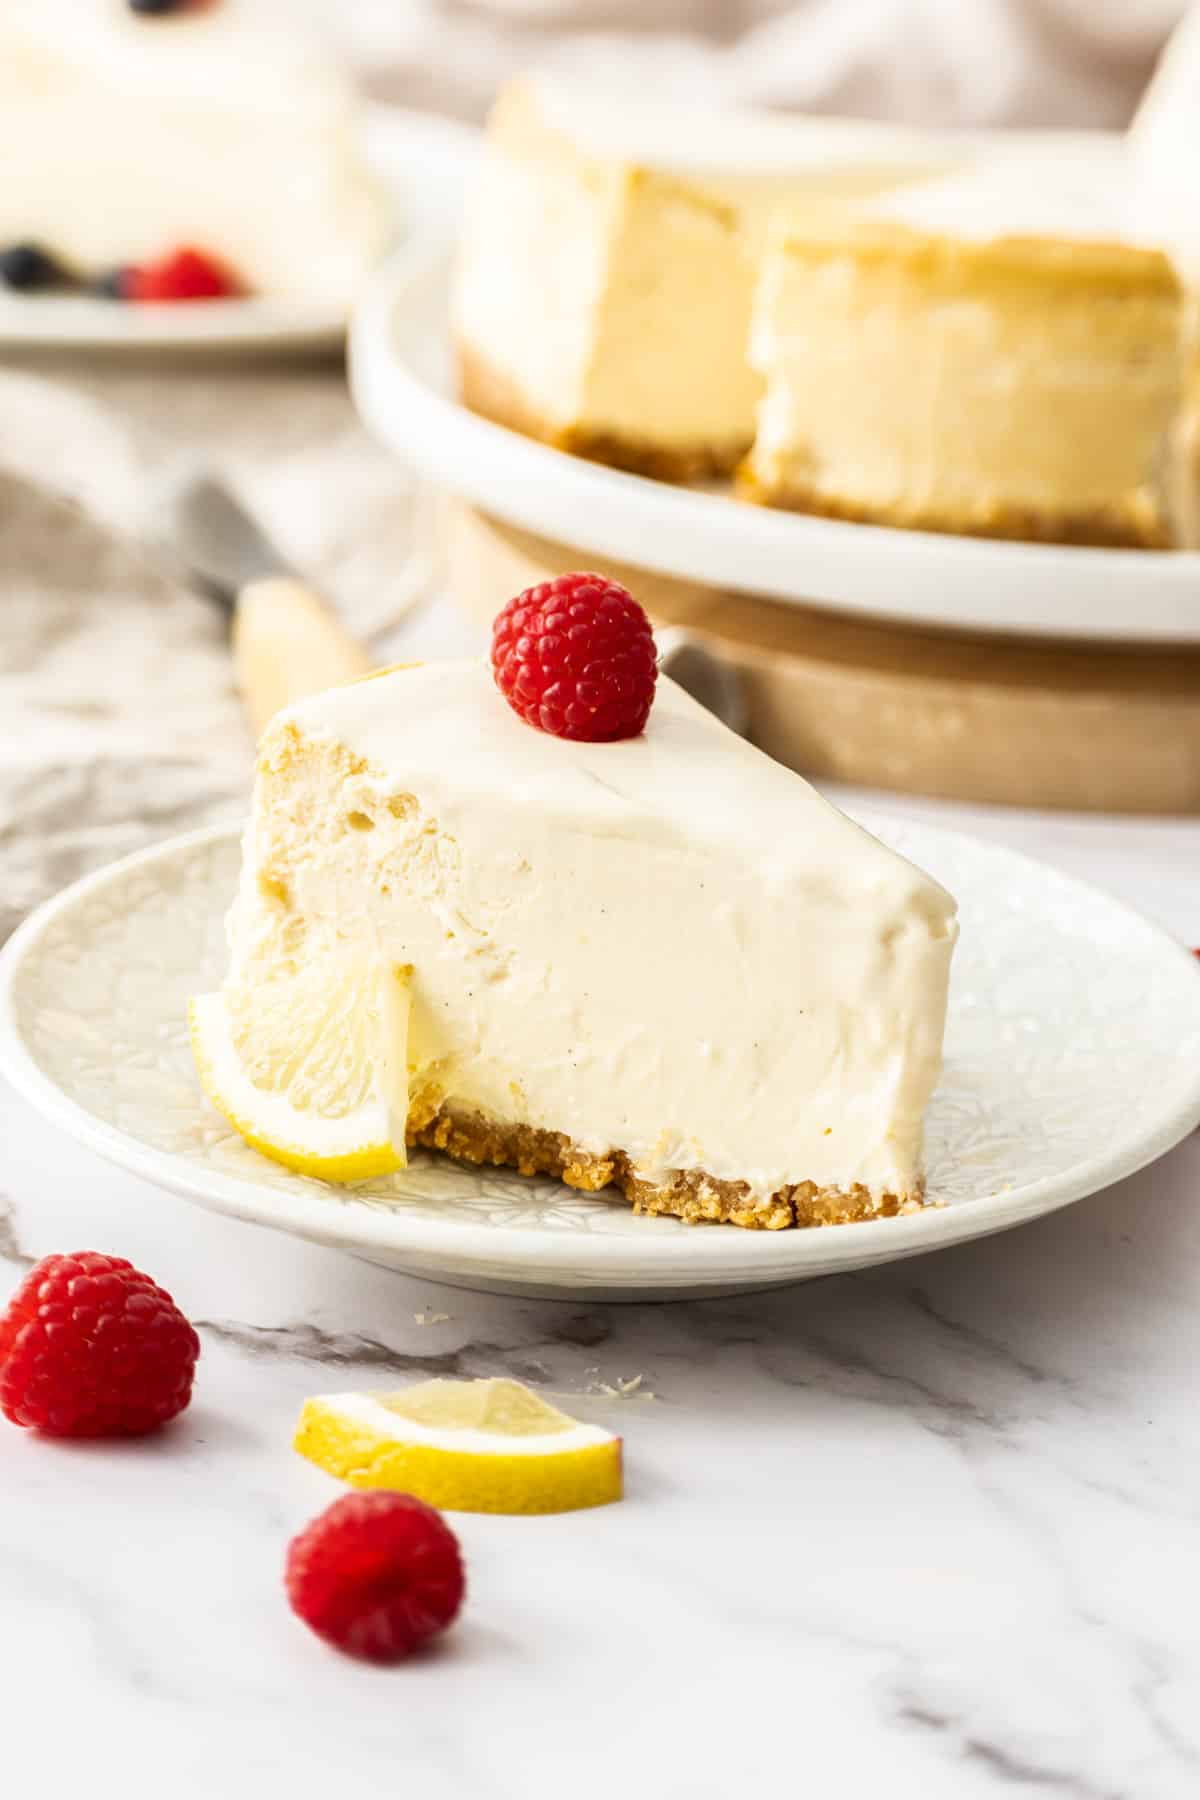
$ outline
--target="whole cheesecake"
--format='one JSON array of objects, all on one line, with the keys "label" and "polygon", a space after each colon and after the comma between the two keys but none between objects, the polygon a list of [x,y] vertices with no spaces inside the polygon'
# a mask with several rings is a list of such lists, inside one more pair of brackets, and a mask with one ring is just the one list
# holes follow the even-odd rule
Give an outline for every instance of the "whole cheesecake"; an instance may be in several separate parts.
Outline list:
[{"label": "whole cheesecake", "polygon": [[671,480],[730,472],[751,445],[763,381],[746,359],[752,301],[770,218],[781,204],[809,209],[880,191],[953,165],[945,145],[899,128],[834,120],[768,118],[614,100],[593,89],[542,78],[517,82],[502,93],[490,120],[484,155],[462,238],[453,312],[461,391],[469,406],[496,421],[580,455]]},{"label": "whole cheesecake", "polygon": [[339,71],[286,15],[243,0],[214,0],[205,5],[138,12],[125,0],[4,0],[0,18],[0,247],[33,244],[81,280],[161,257],[177,245],[196,245],[228,270],[240,291],[345,307],[388,238],[389,208],[357,149],[353,93]]},{"label": "whole cheesecake", "polygon": [[757,297],[750,355],[767,389],[742,484],[747,497],[798,510],[923,530],[1090,544],[1163,548],[1182,537],[1177,475],[1186,357],[1185,317],[1180,283],[1165,253],[1132,229],[1121,172],[1108,158],[1101,166],[979,169],[918,185],[820,222],[778,218]]},{"label": "whole cheesecake", "polygon": [[[641,1211],[774,1230],[891,1215],[923,1203],[922,1118],[939,1072],[956,909],[940,886],[845,818],[798,777],[742,741],[663,677],[643,733],[619,742],[577,742],[535,729],[513,713],[482,661],[408,667],[307,700],[278,716],[263,739],[239,896],[230,919],[231,968],[223,991],[195,1003],[196,1045],[209,1090],[248,1140],[295,1168],[341,1180],[399,1166],[406,1141],[470,1161],[553,1175],[586,1192],[615,1186]],[[325,1161],[300,1158],[284,1139],[299,1107],[324,1105]],[[360,1045],[354,1076],[337,1046]],[[323,992],[320,1026],[313,1024],[315,987]]]}]

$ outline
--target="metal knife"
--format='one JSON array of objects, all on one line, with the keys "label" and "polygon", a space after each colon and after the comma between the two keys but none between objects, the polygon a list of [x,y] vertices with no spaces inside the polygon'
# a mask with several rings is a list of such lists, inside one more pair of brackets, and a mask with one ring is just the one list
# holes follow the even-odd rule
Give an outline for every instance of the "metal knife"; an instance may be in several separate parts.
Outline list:
[{"label": "metal knife", "polygon": [[189,579],[230,613],[235,677],[255,730],[260,733],[275,712],[305,695],[367,675],[373,665],[367,652],[342,625],[333,610],[287,566],[285,559],[227,488],[209,475],[191,478],[167,495],[161,508],[157,532],[182,564]]}]

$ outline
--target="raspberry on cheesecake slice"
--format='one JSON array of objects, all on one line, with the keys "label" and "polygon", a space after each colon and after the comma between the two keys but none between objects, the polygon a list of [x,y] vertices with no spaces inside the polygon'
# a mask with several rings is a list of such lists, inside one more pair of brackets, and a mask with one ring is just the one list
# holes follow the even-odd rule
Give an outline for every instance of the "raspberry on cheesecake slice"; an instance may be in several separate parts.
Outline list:
[{"label": "raspberry on cheesecake slice", "polygon": [[[352,1141],[391,1129],[398,1167],[406,1140],[466,1160],[555,1175],[581,1190],[619,1189],[639,1211],[773,1229],[878,1217],[922,1204],[922,1118],[940,1068],[949,966],[956,933],[953,901],[936,883],[849,821],[801,779],[732,734],[656,668],[646,616],[624,590],[596,575],[543,584],[512,601],[497,621],[491,660],[404,667],[302,702],[275,718],[262,742],[240,891],[230,919],[231,966],[222,994],[199,1004],[206,1020],[238,1020],[246,1050],[235,1122],[269,1154],[271,1129],[286,1132],[290,1151],[346,1128]],[[356,1022],[352,1048],[338,1043],[338,1018]]]}]

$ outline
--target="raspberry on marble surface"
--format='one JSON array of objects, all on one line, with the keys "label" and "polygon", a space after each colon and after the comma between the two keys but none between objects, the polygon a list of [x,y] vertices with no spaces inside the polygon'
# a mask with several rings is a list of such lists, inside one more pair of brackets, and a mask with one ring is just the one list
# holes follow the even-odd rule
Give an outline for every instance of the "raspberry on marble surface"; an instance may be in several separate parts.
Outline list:
[{"label": "raspberry on marble surface", "polygon": [[12,1423],[53,1436],[99,1438],[143,1435],[158,1430],[188,1406],[200,1344],[196,1333],[168,1293],[124,1259],[94,1252],[47,1256],[28,1273],[0,1317],[0,1410]]},{"label": "raspberry on marble surface", "polygon": [[292,1540],[287,1555],[285,1581],[292,1610],[323,1640],[353,1656],[376,1663],[398,1662],[453,1623],[462,1605],[466,1580],[457,1539],[438,1511],[410,1495],[384,1491],[356,1492],[336,1501]]}]

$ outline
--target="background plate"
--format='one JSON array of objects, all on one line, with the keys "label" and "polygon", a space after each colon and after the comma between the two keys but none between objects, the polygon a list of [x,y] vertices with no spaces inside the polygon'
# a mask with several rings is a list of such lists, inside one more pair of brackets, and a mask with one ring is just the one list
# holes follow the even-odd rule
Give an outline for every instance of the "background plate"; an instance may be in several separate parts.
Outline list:
[{"label": "background plate", "polygon": [[358,408],[367,424],[415,470],[505,521],[588,553],[704,585],[898,621],[979,631],[1130,642],[1200,642],[1200,552],[1159,553],[1019,543],[901,531],[781,512],[735,501],[727,490],[678,487],[605,468],[557,451],[484,420],[456,403],[447,305],[450,263],[385,268],[368,290],[351,329],[351,379]]},{"label": "background plate", "polygon": [[[348,327],[344,308],[259,298],[156,307],[127,305],[76,294],[25,297],[0,290],[0,349],[59,349],[165,353],[274,354],[330,349],[341,343]],[[395,197],[398,245],[391,267],[410,278],[436,253],[444,254],[458,211],[464,171],[476,143],[476,133],[454,123],[398,108],[371,107],[364,114],[364,149],[368,161]]]},{"label": "background plate", "polygon": [[1105,895],[1007,851],[924,825],[888,822],[873,829],[942,880],[959,897],[963,928],[953,979],[945,1073],[928,1122],[929,1192],[940,1206],[915,1216],[815,1230],[760,1233],[634,1217],[624,1202],[498,1171],[475,1172],[423,1153],[406,1172],[347,1190],[293,1175],[248,1149],[203,1099],[192,1066],[184,1014],[189,996],[218,984],[227,962],[222,922],[240,865],[237,834],[222,830],[191,834],[88,877],[29,918],[0,957],[0,1068],[52,1121],[111,1160],[202,1205],[356,1252],[374,1261],[470,1286],[602,1298],[696,1295],[775,1285],[899,1258],[1000,1230],[1075,1200],[1140,1168],[1200,1123],[1200,965],[1162,932]]}]

